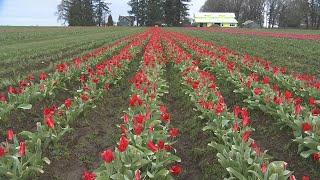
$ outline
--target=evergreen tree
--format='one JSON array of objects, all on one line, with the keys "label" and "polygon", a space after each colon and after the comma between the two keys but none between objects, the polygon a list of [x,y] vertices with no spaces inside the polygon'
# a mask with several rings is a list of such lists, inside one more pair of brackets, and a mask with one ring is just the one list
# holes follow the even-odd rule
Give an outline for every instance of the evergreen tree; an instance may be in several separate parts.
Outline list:
[{"label": "evergreen tree", "polygon": [[100,0],[61,0],[61,2],[58,6],[58,10],[57,14],[58,16],[58,20],[63,20],[64,22],[69,24],[69,26],[91,26],[98,25],[100,26],[103,22],[104,18],[104,14],[109,12],[108,4]]},{"label": "evergreen tree", "polygon": [[100,26],[103,24],[104,18],[106,14],[110,13],[108,5],[110,5],[102,0],[94,0],[94,8],[96,20],[97,25]]},{"label": "evergreen tree", "polygon": [[114,24],[113,20],[112,15],[109,15],[108,18],[107,26],[113,26]]},{"label": "evergreen tree", "polygon": [[181,24],[179,23],[184,21],[188,15],[188,7],[187,2],[190,2],[190,0],[130,0],[128,4],[131,6],[131,11],[130,9],[129,14],[133,15],[136,17],[138,25],[142,26],[143,25],[147,25],[151,26],[155,24],[164,23],[164,22],[170,25],[176,26]]}]

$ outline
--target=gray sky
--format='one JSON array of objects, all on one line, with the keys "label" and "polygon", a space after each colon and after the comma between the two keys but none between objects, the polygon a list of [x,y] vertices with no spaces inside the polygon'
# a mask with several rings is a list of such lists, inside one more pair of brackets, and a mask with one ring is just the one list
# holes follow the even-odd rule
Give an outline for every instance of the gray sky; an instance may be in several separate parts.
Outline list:
[{"label": "gray sky", "polygon": [[[54,26],[61,25],[61,23],[57,21],[57,16],[54,15],[57,9],[58,3],[62,0],[0,0],[0,25],[15,25],[26,26],[30,25],[49,26]],[[131,8],[127,4],[128,0],[106,0],[111,3],[110,7],[114,21],[117,21],[119,15],[127,15],[127,11]],[[190,14],[191,16],[200,9],[203,4],[204,4],[205,0],[193,0],[190,4]]]}]

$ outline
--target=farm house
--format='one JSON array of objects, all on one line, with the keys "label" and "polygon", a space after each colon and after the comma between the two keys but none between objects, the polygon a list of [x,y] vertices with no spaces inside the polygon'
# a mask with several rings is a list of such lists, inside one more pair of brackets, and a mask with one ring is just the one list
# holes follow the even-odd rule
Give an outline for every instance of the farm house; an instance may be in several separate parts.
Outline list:
[{"label": "farm house", "polygon": [[196,13],[194,16],[194,21],[198,26],[203,27],[210,27],[214,25],[222,27],[237,27],[238,25],[238,21],[234,18],[236,17],[234,13],[224,13],[206,12],[202,12],[200,13]]}]

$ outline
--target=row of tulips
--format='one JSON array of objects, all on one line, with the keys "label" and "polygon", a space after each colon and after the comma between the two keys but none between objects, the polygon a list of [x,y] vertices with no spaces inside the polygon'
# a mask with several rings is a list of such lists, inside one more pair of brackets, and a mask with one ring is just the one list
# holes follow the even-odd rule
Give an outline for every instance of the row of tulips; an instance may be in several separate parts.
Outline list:
[{"label": "row of tulips", "polygon": [[[101,156],[104,162],[93,172],[84,172],[83,179],[88,180],[101,179],[99,180],[112,179],[172,179],[172,175],[177,175],[181,173],[182,168],[174,163],[180,162],[180,158],[174,155],[174,151],[172,146],[175,137],[179,136],[179,130],[175,128],[170,128],[170,115],[165,105],[161,103],[160,99],[164,94],[168,92],[168,88],[167,84],[163,78],[165,61],[159,35],[159,29],[153,29],[153,34],[145,50],[144,59],[140,65],[140,69],[131,80],[133,84],[131,89],[132,93],[129,104],[130,106],[123,116],[123,122],[119,127],[121,130],[121,137],[117,146],[114,150],[110,148],[102,152]],[[168,169],[171,164],[172,166]]]},{"label": "row of tulips", "polygon": [[[311,98],[320,99],[320,82],[315,76],[311,76],[303,74],[292,75],[287,72],[287,69],[272,65],[272,63],[261,58],[256,57],[252,57],[249,55],[242,55],[227,48],[217,46],[211,42],[207,42],[198,38],[193,37],[185,38],[188,36],[178,33],[173,33],[188,44],[191,49],[196,49],[213,58],[218,59],[224,62],[228,62],[228,68],[233,69],[237,66],[248,72],[254,72],[263,77],[267,81],[272,82],[276,84],[281,88],[286,89],[292,91],[296,95],[301,97],[307,100]],[[196,45],[192,46],[193,42]]]},{"label": "row of tulips", "polygon": [[[299,147],[300,155],[305,158],[311,157],[316,161],[320,162],[320,110],[317,106],[319,105],[317,100],[310,98],[309,102],[304,102],[302,98],[294,96],[292,92],[287,90],[282,90],[270,84],[270,82],[265,80],[265,78],[261,78],[255,73],[251,73],[250,75],[246,75],[240,68],[230,68],[229,63],[213,56],[204,53],[197,48],[194,48],[195,44],[191,46],[190,41],[186,41],[179,39],[185,47],[192,52],[199,56],[203,57],[202,66],[215,72],[222,78],[233,83],[236,87],[236,92],[244,95],[248,98],[244,101],[248,103],[248,107],[253,109],[258,108],[267,113],[277,118],[283,125],[288,126],[293,130],[295,138],[294,141],[299,143]],[[183,43],[184,42],[188,42],[190,44]],[[189,48],[193,46],[193,49]]]},{"label": "row of tulips", "polygon": [[270,32],[264,31],[250,30],[246,29],[232,28],[191,28],[189,29],[196,30],[203,30],[211,32],[216,32],[232,34],[246,35],[257,36],[267,37],[280,38],[296,39],[301,40],[320,40],[320,35],[316,34],[308,34],[288,33]]},{"label": "row of tulips", "polygon": [[39,173],[43,173],[43,166],[45,163],[50,164],[50,160],[42,155],[44,149],[50,148],[54,148],[63,135],[71,130],[70,126],[78,117],[84,113],[86,109],[91,109],[94,105],[97,99],[99,99],[103,96],[105,91],[109,89],[111,84],[115,84],[122,76],[125,70],[129,69],[129,64],[131,60],[137,57],[139,53],[143,50],[144,44],[148,39],[150,32],[146,32],[135,37],[133,41],[127,45],[115,56],[98,64],[97,66],[89,71],[83,72],[82,75],[83,79],[82,86],[77,92],[73,98],[67,98],[62,105],[49,107],[44,109],[43,114],[44,119],[43,123],[39,122],[37,124],[37,128],[35,132],[25,131],[15,134],[12,130],[8,130],[8,135],[5,142],[2,142],[0,146],[0,179],[27,179]]},{"label": "row of tulips", "polygon": [[174,60],[176,69],[177,67],[180,71],[184,80],[185,90],[197,107],[197,110],[201,112],[201,118],[209,119],[207,125],[203,130],[213,132],[216,140],[208,144],[218,151],[217,155],[219,162],[230,174],[230,179],[239,179],[243,180],[248,179],[295,179],[291,172],[286,169],[287,163],[280,161],[272,162],[268,162],[268,158],[264,151],[263,153],[259,146],[250,136],[253,130],[250,126],[250,117],[247,109],[238,107],[234,108],[234,113],[229,112],[220,91],[216,84],[216,80],[215,76],[208,72],[200,69],[196,60],[192,59],[192,55],[186,52],[172,40],[170,40],[170,34],[169,33],[164,36],[167,42],[167,52],[169,57]]},{"label": "row of tulips", "polygon": [[109,58],[134,39],[135,35],[123,38],[109,45],[93,50],[82,56],[74,59],[71,63],[64,62],[57,65],[55,73],[48,74],[42,71],[37,79],[34,75],[30,75],[25,79],[20,81],[18,87],[9,86],[7,92],[3,93],[0,93],[0,120],[4,121],[11,112],[16,109],[22,109],[27,110],[31,109],[33,103],[42,99],[49,98],[55,98],[56,91],[60,89],[64,89],[67,83],[73,82],[76,80],[81,80],[81,73],[93,67],[106,58]]}]

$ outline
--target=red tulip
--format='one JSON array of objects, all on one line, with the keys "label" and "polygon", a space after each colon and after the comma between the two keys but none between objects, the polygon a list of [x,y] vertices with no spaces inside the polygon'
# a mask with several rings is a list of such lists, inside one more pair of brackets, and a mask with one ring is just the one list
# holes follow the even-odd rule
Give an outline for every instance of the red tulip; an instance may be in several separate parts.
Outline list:
[{"label": "red tulip", "polygon": [[57,67],[57,71],[61,73],[64,72],[66,72],[68,68],[68,64],[66,63],[60,63],[62,64],[58,64]]},{"label": "red tulip", "polygon": [[169,113],[162,113],[161,115],[161,119],[166,122],[170,122],[170,120],[171,118]]},{"label": "red tulip", "polygon": [[199,87],[200,82],[198,81],[194,81],[192,86],[194,90],[197,90]]},{"label": "red tulip", "polygon": [[82,101],[85,102],[89,100],[89,96],[86,94],[82,94],[81,97]]},{"label": "red tulip", "polygon": [[46,80],[47,78],[47,74],[45,72],[41,72],[39,76],[39,79],[42,80]]},{"label": "red tulip", "polygon": [[320,161],[320,152],[316,153],[313,153],[313,160],[316,161]]},{"label": "red tulip", "polygon": [[141,172],[138,168],[135,172],[135,180],[141,180]]},{"label": "red tulip", "polygon": [[178,175],[182,173],[182,167],[178,165],[175,165],[170,168],[170,172],[174,175]]},{"label": "red tulip", "polygon": [[285,97],[287,102],[290,102],[293,97],[293,96],[292,92],[288,91],[285,91]]},{"label": "red tulip", "polygon": [[75,58],[74,61],[75,66],[78,68],[80,68],[81,64],[81,59],[79,58]]},{"label": "red tulip", "polygon": [[244,133],[242,137],[243,141],[247,142],[249,139],[252,132],[251,131],[248,131],[244,132]]},{"label": "red tulip", "polygon": [[135,125],[134,126],[134,130],[135,134],[139,136],[140,134],[141,136],[141,132],[142,133],[144,128],[142,124],[137,124]]},{"label": "red tulip", "polygon": [[312,131],[312,125],[310,123],[306,122],[304,123],[302,123],[302,129],[304,133],[311,131]]},{"label": "red tulip", "polygon": [[240,129],[239,125],[237,121],[235,121],[233,127],[233,132],[238,132]]},{"label": "red tulip", "polygon": [[110,84],[109,83],[105,83],[104,87],[104,91],[105,89],[106,91],[110,89]]},{"label": "red tulip", "polygon": [[126,113],[123,117],[124,121],[124,123],[129,123],[129,117]]},{"label": "red tulip", "polygon": [[4,156],[5,156],[6,153],[4,148],[2,147],[0,147],[0,158]]},{"label": "red tulip", "polygon": [[6,102],[7,100],[6,96],[5,95],[1,95],[0,93],[0,102]]},{"label": "red tulip", "polygon": [[310,105],[313,106],[317,103],[316,102],[314,97],[310,97],[309,102]]},{"label": "red tulip", "polygon": [[53,116],[47,116],[49,117],[45,117],[45,122],[49,128],[54,129],[55,125],[55,122]]},{"label": "red tulip", "polygon": [[262,93],[262,89],[260,88],[254,88],[254,94],[258,96],[259,95]]},{"label": "red tulip", "polygon": [[305,174],[302,178],[302,180],[310,180],[310,177],[306,175]]},{"label": "red tulip", "polygon": [[170,129],[170,135],[171,137],[175,137],[179,136],[180,132],[179,129],[175,128],[171,128],[173,129]]},{"label": "red tulip", "polygon": [[158,149],[157,145],[154,144],[152,140],[151,140],[147,143],[147,147],[153,152],[157,152],[158,150]]},{"label": "red tulip", "polygon": [[145,118],[145,116],[141,114],[134,116],[134,123],[138,123],[141,124],[144,122]]},{"label": "red tulip", "polygon": [[293,175],[291,175],[290,178],[290,180],[296,180],[296,177]]},{"label": "red tulip", "polygon": [[302,106],[300,104],[296,104],[295,107],[295,113],[297,116],[301,115],[302,110]]},{"label": "red tulip", "polygon": [[165,147],[165,142],[161,140],[160,141],[159,139],[158,144],[159,149],[164,149]]},{"label": "red tulip", "polygon": [[33,74],[29,74],[27,78],[29,81],[34,81],[35,79],[35,78]]},{"label": "red tulip", "polygon": [[319,116],[320,114],[320,109],[319,108],[316,108],[312,109],[312,115],[315,116]]},{"label": "red tulip", "polygon": [[26,146],[25,142],[20,142],[19,147],[19,154],[21,157],[25,155],[26,153]]},{"label": "red tulip", "polygon": [[85,171],[82,177],[83,180],[95,180],[96,178],[96,174],[91,172]]},{"label": "red tulip", "polygon": [[133,95],[130,100],[130,106],[133,106],[131,107],[136,106],[141,106],[142,105],[142,101],[138,95]]},{"label": "red tulip", "polygon": [[69,98],[70,99],[66,99],[64,105],[65,103],[65,107],[68,109],[70,109],[70,108],[72,105],[72,100]]},{"label": "red tulip", "polygon": [[8,89],[8,93],[11,94],[18,94],[17,90],[15,88],[11,86],[9,86]]},{"label": "red tulip", "polygon": [[118,149],[120,152],[124,152],[127,148],[129,144],[129,143],[128,139],[124,136],[122,136],[120,140],[119,147],[118,145]]},{"label": "red tulip", "polygon": [[85,81],[86,83],[86,76],[85,75],[81,75],[80,78],[80,82],[84,83]]},{"label": "red tulip", "polygon": [[12,129],[11,129],[7,131],[7,138],[9,141],[13,140],[14,136],[14,133]]},{"label": "red tulip", "polygon": [[261,166],[261,170],[264,175],[267,171],[267,164],[266,163],[262,163]]},{"label": "red tulip", "polygon": [[270,82],[270,81],[269,77],[265,76],[263,78],[263,84],[269,84]]},{"label": "red tulip", "polygon": [[101,154],[103,161],[104,159],[105,163],[110,163],[115,159],[114,154],[112,150],[106,150]]}]

